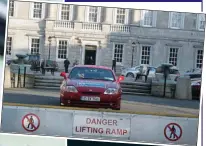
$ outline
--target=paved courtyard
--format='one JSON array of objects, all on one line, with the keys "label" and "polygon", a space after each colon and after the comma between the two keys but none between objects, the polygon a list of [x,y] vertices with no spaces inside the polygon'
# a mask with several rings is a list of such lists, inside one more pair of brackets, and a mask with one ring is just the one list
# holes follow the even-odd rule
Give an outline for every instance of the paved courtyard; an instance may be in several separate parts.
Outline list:
[{"label": "paved courtyard", "polygon": [[[121,110],[125,112],[132,113],[141,113],[141,112],[150,114],[159,114],[178,115],[185,115],[198,116],[199,112],[199,101],[187,101],[185,100],[167,99],[162,98],[147,96],[127,95],[123,95],[122,98],[122,106]],[[5,89],[4,92],[3,101],[7,103],[15,103],[22,104],[37,105],[58,106],[59,106],[59,91],[57,90],[25,89]]]}]

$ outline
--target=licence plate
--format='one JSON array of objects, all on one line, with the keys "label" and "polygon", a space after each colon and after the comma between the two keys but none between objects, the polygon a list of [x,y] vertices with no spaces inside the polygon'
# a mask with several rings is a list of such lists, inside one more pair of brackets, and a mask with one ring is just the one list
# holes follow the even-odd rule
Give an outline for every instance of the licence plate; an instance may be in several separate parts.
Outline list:
[{"label": "licence plate", "polygon": [[83,101],[100,101],[100,97],[92,97],[86,96],[82,96],[81,99]]}]

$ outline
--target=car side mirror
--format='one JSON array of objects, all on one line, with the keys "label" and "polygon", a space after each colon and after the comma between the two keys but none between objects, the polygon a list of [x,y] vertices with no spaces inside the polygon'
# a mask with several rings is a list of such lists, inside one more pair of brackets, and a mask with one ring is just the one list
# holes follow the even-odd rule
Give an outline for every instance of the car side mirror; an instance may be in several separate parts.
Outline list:
[{"label": "car side mirror", "polygon": [[65,72],[61,72],[60,76],[64,78],[65,80],[66,78],[66,73]]},{"label": "car side mirror", "polygon": [[119,76],[117,80],[119,82],[123,81],[124,80],[124,76]]}]

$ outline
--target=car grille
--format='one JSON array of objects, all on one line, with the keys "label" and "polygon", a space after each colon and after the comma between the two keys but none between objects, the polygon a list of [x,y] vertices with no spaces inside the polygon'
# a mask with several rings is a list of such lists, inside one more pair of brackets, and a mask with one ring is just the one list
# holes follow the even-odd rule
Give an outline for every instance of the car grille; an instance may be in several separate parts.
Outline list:
[{"label": "car grille", "polygon": [[102,93],[98,92],[82,92],[82,94],[89,95],[100,95]]}]

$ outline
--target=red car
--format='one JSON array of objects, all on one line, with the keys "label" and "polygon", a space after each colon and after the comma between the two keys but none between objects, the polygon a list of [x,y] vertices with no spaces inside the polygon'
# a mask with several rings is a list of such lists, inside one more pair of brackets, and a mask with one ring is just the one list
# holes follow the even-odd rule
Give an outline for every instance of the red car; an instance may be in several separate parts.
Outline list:
[{"label": "red car", "polygon": [[65,78],[64,79],[60,88],[60,105],[75,106],[91,107],[98,108],[110,108],[116,110],[120,110],[121,104],[121,100],[122,90],[120,86],[120,81],[124,80],[124,76],[118,76],[120,77],[116,78],[115,74],[110,68],[102,66],[88,65],[78,65],[74,67],[73,68],[67,76],[65,72],[61,72],[61,76]]}]

